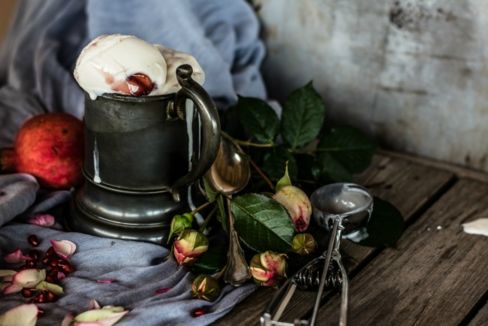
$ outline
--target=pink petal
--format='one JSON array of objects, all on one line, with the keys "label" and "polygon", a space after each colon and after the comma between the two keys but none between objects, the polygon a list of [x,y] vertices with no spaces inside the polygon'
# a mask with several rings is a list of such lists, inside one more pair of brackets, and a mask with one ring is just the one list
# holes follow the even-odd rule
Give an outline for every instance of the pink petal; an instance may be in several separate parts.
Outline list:
[{"label": "pink petal", "polygon": [[7,295],[10,294],[19,292],[24,288],[21,285],[15,284],[12,283],[3,289],[3,294]]},{"label": "pink petal", "polygon": [[16,271],[12,270],[0,270],[0,278],[4,278],[5,281],[5,278],[12,276],[16,274]]},{"label": "pink petal", "polygon": [[111,284],[117,282],[117,280],[113,279],[100,279],[95,281],[98,283],[103,284]]},{"label": "pink petal", "polygon": [[20,326],[18,325],[27,326],[35,326],[37,322],[38,309],[35,304],[24,304],[9,310],[0,316],[0,325],[5,326]]},{"label": "pink petal", "polygon": [[52,215],[48,214],[36,214],[28,220],[28,223],[44,227],[50,227],[54,225],[55,223],[55,219]]},{"label": "pink petal", "polygon": [[60,256],[65,259],[67,259],[71,256],[73,255],[76,250],[76,245],[72,242],[68,240],[59,240],[61,241],[55,240],[51,240],[51,244],[55,252]]},{"label": "pink petal", "polygon": [[5,262],[9,263],[14,264],[25,261],[30,259],[30,257],[23,255],[22,251],[19,249],[17,249],[10,253],[5,256],[4,257]]},{"label": "pink petal", "polygon": [[13,284],[19,285],[23,288],[32,288],[34,287],[41,282],[45,280],[46,276],[46,272],[44,269],[40,270],[36,269],[26,269],[16,273],[13,277]]}]

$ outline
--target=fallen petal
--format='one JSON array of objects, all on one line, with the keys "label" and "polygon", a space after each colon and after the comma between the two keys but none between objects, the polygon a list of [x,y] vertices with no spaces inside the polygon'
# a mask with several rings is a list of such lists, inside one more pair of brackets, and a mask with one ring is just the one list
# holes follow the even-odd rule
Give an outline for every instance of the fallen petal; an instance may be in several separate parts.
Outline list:
[{"label": "fallen petal", "polygon": [[35,326],[37,321],[38,309],[35,304],[24,304],[9,310],[0,316],[0,325],[5,326],[20,326],[18,325],[27,326]]},{"label": "fallen petal", "polygon": [[41,282],[45,280],[46,276],[46,270],[44,269],[40,270],[36,269],[26,269],[16,273],[13,277],[13,284],[19,285],[23,288],[32,288],[34,287]]},{"label": "fallen petal", "polygon": [[60,256],[65,259],[66,259],[73,255],[76,250],[76,244],[68,240],[51,240],[51,244],[55,252]]},{"label": "fallen petal", "polygon": [[481,235],[488,236],[488,218],[481,218],[464,224],[462,224],[464,232],[470,234]]},{"label": "fallen petal", "polygon": [[56,284],[50,283],[45,281],[41,281],[35,288],[39,290],[46,290],[51,292],[58,296],[62,295],[64,292],[63,288],[60,286]]},{"label": "fallen petal", "polygon": [[74,317],[72,313],[68,313],[63,319],[60,326],[70,326],[72,321],[73,321]]},{"label": "fallen petal", "polygon": [[10,276],[12,276],[16,274],[17,272],[13,270],[0,270],[0,277],[3,278]]},{"label": "fallen petal", "polygon": [[55,222],[55,218],[52,215],[48,214],[36,214],[28,220],[28,223],[44,227],[50,227],[54,225],[56,221]]},{"label": "fallen petal", "polygon": [[116,307],[108,306],[101,309],[93,309],[82,313],[76,316],[74,320],[76,325],[87,325],[85,324],[78,324],[81,323],[93,323],[93,325],[105,326],[109,326],[113,325],[123,317],[128,311],[123,310],[123,307]]},{"label": "fallen petal", "polygon": [[99,279],[101,280],[96,280],[97,283],[104,284],[111,284],[117,282],[117,280],[113,279]]},{"label": "fallen petal", "polygon": [[3,289],[3,294],[7,295],[10,294],[20,292],[23,288],[23,287],[17,284],[12,284],[14,283],[10,284]]},{"label": "fallen petal", "polygon": [[20,249],[17,249],[12,252],[4,256],[4,258],[5,262],[9,263],[14,264],[18,263],[23,262],[30,259],[30,257],[24,255]]}]

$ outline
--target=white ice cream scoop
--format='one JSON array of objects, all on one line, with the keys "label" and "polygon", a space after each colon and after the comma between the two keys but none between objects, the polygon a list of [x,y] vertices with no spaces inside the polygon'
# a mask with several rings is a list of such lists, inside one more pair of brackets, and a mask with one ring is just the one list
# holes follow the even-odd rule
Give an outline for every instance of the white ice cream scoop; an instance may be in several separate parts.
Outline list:
[{"label": "white ice cream scoop", "polygon": [[194,72],[193,78],[199,83],[203,83],[204,77],[203,71],[197,61],[190,55],[165,48],[161,46],[148,43],[134,36],[128,35],[113,34],[100,36],[91,41],[82,51],[78,58],[74,72],[74,76],[78,83],[89,95],[93,99],[104,93],[117,93],[134,96],[149,95],[161,95],[173,93],[180,88],[176,79],[176,68],[181,64],[190,64]]}]

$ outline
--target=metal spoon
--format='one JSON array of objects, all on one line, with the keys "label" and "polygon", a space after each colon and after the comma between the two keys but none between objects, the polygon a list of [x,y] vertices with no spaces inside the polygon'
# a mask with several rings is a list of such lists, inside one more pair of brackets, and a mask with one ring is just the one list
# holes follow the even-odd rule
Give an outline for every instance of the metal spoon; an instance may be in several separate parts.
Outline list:
[{"label": "metal spoon", "polygon": [[233,143],[225,138],[221,138],[221,142],[217,156],[207,175],[209,181],[214,189],[227,196],[228,222],[229,246],[227,256],[227,263],[223,276],[225,282],[237,286],[241,285],[251,277],[245,257],[236,232],[234,226],[234,218],[231,211],[231,198],[232,194],[239,192],[248,184],[251,174],[249,162],[246,158]]}]

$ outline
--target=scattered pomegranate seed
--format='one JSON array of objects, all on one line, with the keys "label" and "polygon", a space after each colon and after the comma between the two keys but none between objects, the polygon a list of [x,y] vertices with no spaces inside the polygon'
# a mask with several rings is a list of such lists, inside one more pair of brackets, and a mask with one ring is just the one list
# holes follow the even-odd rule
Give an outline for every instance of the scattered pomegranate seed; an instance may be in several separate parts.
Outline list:
[{"label": "scattered pomegranate seed", "polygon": [[137,73],[127,77],[126,81],[129,93],[133,96],[138,96],[147,95],[153,90],[154,86],[154,85],[151,80],[147,75],[141,73]]},{"label": "scattered pomegranate seed", "polygon": [[192,316],[196,318],[204,315],[207,314],[207,309],[203,308],[196,308],[194,311],[193,309]]},{"label": "scattered pomegranate seed", "polygon": [[36,262],[40,259],[41,256],[41,252],[38,250],[30,250],[28,254],[28,255],[32,260]]},{"label": "scattered pomegranate seed", "polygon": [[47,302],[47,297],[45,292],[47,291],[42,291],[34,297],[31,301],[34,303],[43,303]]},{"label": "scattered pomegranate seed", "polygon": [[58,278],[56,279],[60,281],[63,280],[65,277],[66,279],[66,274],[62,272],[57,272],[56,278]]},{"label": "scattered pomegranate seed", "polygon": [[53,247],[50,247],[46,252],[45,257],[50,257],[57,256],[56,252],[55,252]]},{"label": "scattered pomegranate seed", "polygon": [[41,260],[42,264],[43,264],[47,266],[49,266],[51,262],[51,259],[49,257],[45,257]]},{"label": "scattered pomegranate seed", "polygon": [[156,294],[163,294],[168,292],[172,289],[170,288],[160,288],[156,290],[155,293]]},{"label": "scattered pomegranate seed", "polygon": [[45,280],[50,283],[55,283],[57,280],[54,276],[50,275],[47,275]]},{"label": "scattered pomegranate seed", "polygon": [[37,247],[40,243],[41,242],[39,238],[35,235],[29,235],[27,239],[28,243],[34,247]]},{"label": "scattered pomegranate seed", "polygon": [[34,295],[34,291],[30,289],[25,288],[23,289],[22,289],[21,293],[23,297],[28,298],[32,297]]},{"label": "scattered pomegranate seed", "polygon": [[46,298],[48,302],[53,302],[57,300],[58,298],[53,292],[49,291],[47,291],[46,294]]},{"label": "scattered pomegranate seed", "polygon": [[46,312],[42,309],[38,307],[37,306],[38,310],[37,317],[42,317],[45,313]]},{"label": "scattered pomegranate seed", "polygon": [[57,261],[57,267],[65,273],[71,273],[75,270],[74,269],[70,263],[66,260],[61,260],[61,259]]}]

